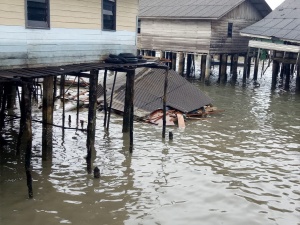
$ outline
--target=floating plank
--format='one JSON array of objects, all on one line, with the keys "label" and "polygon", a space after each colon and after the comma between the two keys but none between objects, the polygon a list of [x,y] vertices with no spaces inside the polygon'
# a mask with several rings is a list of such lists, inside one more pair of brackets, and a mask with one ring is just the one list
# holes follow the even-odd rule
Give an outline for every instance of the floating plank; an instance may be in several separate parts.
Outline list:
[{"label": "floating plank", "polygon": [[180,113],[175,114],[177,115],[178,123],[178,127],[181,128],[185,128],[185,123],[183,115]]}]

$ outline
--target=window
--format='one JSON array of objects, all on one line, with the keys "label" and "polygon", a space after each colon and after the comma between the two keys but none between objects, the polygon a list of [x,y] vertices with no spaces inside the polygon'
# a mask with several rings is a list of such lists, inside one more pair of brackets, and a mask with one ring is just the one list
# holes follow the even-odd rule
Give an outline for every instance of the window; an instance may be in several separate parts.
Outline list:
[{"label": "window", "polygon": [[116,30],[116,0],[103,0],[103,21],[102,19],[103,25],[103,30]]},{"label": "window", "polygon": [[137,29],[137,33],[140,34],[141,32],[141,21],[142,20],[138,19]]},{"label": "window", "polygon": [[228,23],[228,32],[227,36],[228,38],[232,38],[233,30],[233,23]]},{"label": "window", "polygon": [[26,0],[26,26],[29,28],[50,28],[49,9],[49,0]]}]

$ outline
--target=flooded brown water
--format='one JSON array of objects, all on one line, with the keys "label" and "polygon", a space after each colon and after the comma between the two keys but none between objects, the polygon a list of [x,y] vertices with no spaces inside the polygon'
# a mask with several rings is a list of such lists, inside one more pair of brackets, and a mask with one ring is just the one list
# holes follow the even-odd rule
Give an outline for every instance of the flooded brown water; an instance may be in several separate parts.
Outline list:
[{"label": "flooded brown water", "polygon": [[[17,160],[14,155],[15,136],[18,130],[18,121],[7,124],[5,136],[11,144],[1,148],[0,171],[0,225],[50,225],[54,224],[93,225],[185,225],[218,225],[259,225],[300,225],[300,96],[295,94],[278,90],[271,92],[270,76],[264,76],[258,80],[260,87],[256,88],[250,83],[244,89],[239,82],[236,86],[215,84],[216,77],[213,77],[212,86],[206,86],[196,81],[192,82],[214,100],[214,105],[226,112],[214,115],[203,121],[188,121],[185,130],[167,128],[174,133],[174,141],[161,141],[161,128],[147,124],[134,123],[134,152],[131,156],[128,152],[127,140],[122,135],[122,117],[112,115],[109,135],[105,134],[102,127],[103,115],[100,111],[97,116],[96,151],[93,164],[101,169],[101,179],[96,179],[86,173],[85,148],[86,133],[66,129],[64,139],[60,128],[54,128],[54,145],[52,161],[41,162],[41,125],[33,122],[33,174],[34,200],[28,200],[23,156]],[[56,110],[55,115],[55,124],[61,124],[61,110]],[[41,119],[39,109],[33,109],[33,119]],[[79,117],[87,118],[87,110],[82,110]],[[70,113],[75,121],[75,111]]]}]

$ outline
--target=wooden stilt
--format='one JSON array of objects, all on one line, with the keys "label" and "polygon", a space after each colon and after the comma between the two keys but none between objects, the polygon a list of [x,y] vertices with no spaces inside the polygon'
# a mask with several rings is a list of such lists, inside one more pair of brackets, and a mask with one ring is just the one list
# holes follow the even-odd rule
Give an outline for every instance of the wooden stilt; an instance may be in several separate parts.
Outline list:
[{"label": "wooden stilt", "polygon": [[237,70],[238,66],[238,54],[235,54],[231,57],[232,61],[232,67],[231,65],[232,71],[232,81],[235,82],[236,82],[238,74]]},{"label": "wooden stilt", "polygon": [[122,131],[123,133],[127,133],[129,132],[130,120],[130,110],[129,112],[130,106],[130,73],[127,72],[126,77],[126,81],[125,98],[124,108],[123,121],[123,126]]},{"label": "wooden stilt", "polygon": [[162,138],[165,139],[166,131],[166,113],[167,101],[167,97],[168,81],[168,77],[169,69],[167,68],[165,72],[165,79],[164,88],[163,105],[163,123]]},{"label": "wooden stilt", "polygon": [[54,81],[52,82],[54,82],[53,86],[54,84],[53,97],[53,104],[54,104],[57,94],[57,78],[58,77],[54,76]]},{"label": "wooden stilt", "polygon": [[272,85],[271,85],[273,90],[276,88],[278,75],[279,71],[279,62],[275,60],[273,60],[272,75]]},{"label": "wooden stilt", "polygon": [[176,65],[177,53],[173,52],[172,55],[172,70],[176,71]]},{"label": "wooden stilt", "polygon": [[9,89],[8,86],[4,86],[3,90],[2,99],[1,105],[0,116],[0,130],[2,130],[3,129],[5,125],[4,120],[5,122],[5,112],[7,104],[7,100],[8,90]]},{"label": "wooden stilt", "polygon": [[96,120],[96,116],[97,96],[98,74],[100,72],[97,70],[93,70],[91,71],[90,72],[90,76],[89,81],[90,79],[89,94],[89,107],[88,114],[87,135],[87,142],[86,140],[87,146],[87,155],[86,159],[87,163],[87,170],[89,174],[92,172],[92,161],[91,163],[92,154],[95,148],[94,146],[95,142],[95,138]]},{"label": "wooden stilt", "polygon": [[128,102],[129,108],[128,113],[129,111],[129,117],[130,139],[130,145],[129,150],[131,154],[133,151],[133,131],[134,113],[134,85],[135,73],[135,69],[130,69],[129,71],[128,69],[127,75],[129,79],[129,85]]},{"label": "wooden stilt", "polygon": [[205,82],[209,82],[210,75],[211,71],[211,55],[207,55],[206,63],[205,76]]},{"label": "wooden stilt", "polygon": [[8,90],[7,97],[7,110],[10,111],[14,109],[16,97],[16,88],[13,84],[9,84],[8,87],[7,92]]},{"label": "wooden stilt", "polygon": [[297,70],[296,77],[296,92],[300,92],[300,66],[298,63],[296,66]]},{"label": "wooden stilt", "polygon": [[230,74],[233,74],[233,60],[234,54],[230,54]]},{"label": "wooden stilt", "polygon": [[184,68],[184,53],[182,52],[180,52],[179,55],[178,70],[179,74],[182,76],[183,76]]},{"label": "wooden stilt", "polygon": [[287,91],[289,90],[290,86],[291,71],[291,66],[290,64],[286,64],[285,66],[286,68],[285,87],[284,89]]},{"label": "wooden stilt", "polygon": [[107,82],[107,70],[105,70],[103,83],[104,95],[104,125],[102,126],[106,127],[107,121],[107,92],[106,94],[107,86],[106,88],[107,84],[106,86]]},{"label": "wooden stilt", "polygon": [[243,85],[247,84],[246,83],[247,75],[248,67],[251,67],[248,65],[248,61],[250,49],[249,47],[246,56],[245,54],[244,61],[243,76]]},{"label": "wooden stilt", "polygon": [[53,131],[52,133],[53,115],[53,89],[54,87],[53,78],[52,76],[50,77],[46,77],[44,78],[43,87],[43,119],[42,140],[42,160],[46,161],[50,156],[51,158],[53,146],[52,137]]},{"label": "wooden stilt", "polygon": [[192,60],[192,54],[187,54],[187,66],[186,73],[186,77],[190,77],[191,76],[191,72]]},{"label": "wooden stilt", "polygon": [[29,198],[33,198],[32,178],[31,171],[31,166],[32,146],[32,128],[31,107],[31,95],[32,83],[28,82],[27,81],[24,85],[23,83],[22,100],[23,104],[22,104],[25,121],[23,128],[24,128],[23,133],[24,131],[24,142],[26,147],[25,152],[25,169],[27,180],[28,194]]},{"label": "wooden stilt", "polygon": [[65,129],[64,131],[65,125],[65,75],[62,75],[61,78],[61,92],[62,96],[61,94],[62,104],[62,137],[64,140]]},{"label": "wooden stilt", "polygon": [[250,76],[251,68],[251,64],[252,58],[250,57],[248,57],[247,70],[247,77],[249,80]]},{"label": "wooden stilt", "polygon": [[201,81],[204,82],[205,80],[205,75],[206,61],[207,56],[205,55],[201,55]]},{"label": "wooden stilt", "polygon": [[76,127],[78,130],[79,122],[79,98],[80,92],[79,94],[80,90],[80,76],[77,76],[78,81],[77,84],[77,102],[76,117]]},{"label": "wooden stilt", "polygon": [[260,58],[260,53],[261,49],[258,49],[258,50],[255,62],[254,73],[254,79],[253,77],[254,81],[257,81],[258,73],[259,64]]},{"label": "wooden stilt", "polygon": [[223,84],[227,82],[227,81],[226,77],[227,78],[226,74],[227,70],[226,72],[227,68],[227,56],[226,54],[222,54],[222,58],[220,59],[222,63],[221,64],[221,68],[220,79],[220,83],[224,83]]},{"label": "wooden stilt", "polygon": [[160,51],[160,58],[165,58],[165,52],[164,51]]},{"label": "wooden stilt", "polygon": [[115,86],[117,74],[117,72],[116,70],[114,77],[113,85],[112,87],[110,101],[108,116],[107,126],[107,130],[109,130],[110,119],[112,108],[113,99]]}]

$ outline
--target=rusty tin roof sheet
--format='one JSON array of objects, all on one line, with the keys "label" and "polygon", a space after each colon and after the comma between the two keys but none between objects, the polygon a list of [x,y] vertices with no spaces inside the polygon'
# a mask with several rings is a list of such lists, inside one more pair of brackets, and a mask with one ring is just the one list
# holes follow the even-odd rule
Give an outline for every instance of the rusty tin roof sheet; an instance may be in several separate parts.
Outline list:
[{"label": "rusty tin roof sheet", "polygon": [[[138,72],[135,78],[135,94],[134,99],[135,111],[141,111],[145,113],[150,113],[158,109],[162,109],[163,105],[163,95],[165,74],[165,70],[161,69],[143,69],[145,70]],[[212,99],[210,98],[202,92],[195,86],[182,77],[176,72],[170,69],[168,77],[167,106],[176,109],[185,113],[193,111],[211,103],[212,103]],[[125,85],[124,85],[117,90],[114,96],[112,108],[119,111],[124,112],[125,92]]]}]

